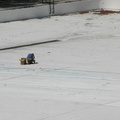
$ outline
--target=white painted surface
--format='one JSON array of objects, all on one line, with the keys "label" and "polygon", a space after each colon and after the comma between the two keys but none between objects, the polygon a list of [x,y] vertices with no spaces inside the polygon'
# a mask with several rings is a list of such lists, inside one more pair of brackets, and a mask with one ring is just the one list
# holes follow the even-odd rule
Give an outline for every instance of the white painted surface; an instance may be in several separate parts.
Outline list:
[{"label": "white painted surface", "polygon": [[84,1],[79,1],[67,3],[57,4],[55,6],[55,14],[61,14],[72,13],[76,12],[85,11],[89,10],[96,9],[100,6],[98,6],[98,1],[96,0],[84,0],[86,1],[82,0]]},{"label": "white painted surface", "polygon": [[[19,21],[4,23],[0,23],[0,48],[3,47],[11,46],[48,40],[62,40],[59,42],[46,44],[22,48],[3,51],[0,51],[0,120],[120,120],[120,20],[120,14],[103,15],[101,16],[90,13],[81,15],[80,14],[64,16],[56,16],[48,18],[42,19],[34,19],[23,21]],[[27,56],[27,54],[32,52],[35,54],[38,64],[28,65],[20,65],[19,59]]]},{"label": "white painted surface", "polygon": [[120,0],[100,0],[99,7],[102,8],[107,9],[111,9],[120,10]]},{"label": "white painted surface", "polygon": [[48,5],[43,6],[34,7],[26,8],[16,9],[8,10],[0,11],[0,22],[8,21],[19,20],[33,18],[39,17],[43,17],[48,16],[48,13],[49,9]]}]

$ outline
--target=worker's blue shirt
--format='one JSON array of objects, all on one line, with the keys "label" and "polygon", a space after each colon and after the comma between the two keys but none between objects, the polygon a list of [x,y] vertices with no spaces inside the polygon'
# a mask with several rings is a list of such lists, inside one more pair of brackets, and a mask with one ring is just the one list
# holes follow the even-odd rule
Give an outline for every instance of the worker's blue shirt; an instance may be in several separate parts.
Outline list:
[{"label": "worker's blue shirt", "polygon": [[34,56],[34,54],[32,53],[30,54],[28,54],[27,58],[33,58]]}]

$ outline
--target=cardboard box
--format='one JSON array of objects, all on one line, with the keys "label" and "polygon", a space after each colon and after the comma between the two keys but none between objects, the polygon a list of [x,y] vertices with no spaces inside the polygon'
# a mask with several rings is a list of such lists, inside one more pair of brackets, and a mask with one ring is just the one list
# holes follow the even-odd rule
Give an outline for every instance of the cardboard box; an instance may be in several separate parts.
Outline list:
[{"label": "cardboard box", "polygon": [[20,63],[21,65],[25,65],[26,63],[26,58],[21,58]]}]

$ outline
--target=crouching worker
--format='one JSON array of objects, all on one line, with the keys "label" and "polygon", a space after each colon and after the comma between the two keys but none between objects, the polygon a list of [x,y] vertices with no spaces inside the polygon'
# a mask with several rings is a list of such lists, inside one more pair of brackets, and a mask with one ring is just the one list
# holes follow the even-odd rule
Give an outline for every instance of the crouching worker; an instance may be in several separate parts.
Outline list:
[{"label": "crouching worker", "polygon": [[28,64],[32,64],[35,63],[35,55],[33,53],[29,53],[31,54],[28,54],[27,59]]}]

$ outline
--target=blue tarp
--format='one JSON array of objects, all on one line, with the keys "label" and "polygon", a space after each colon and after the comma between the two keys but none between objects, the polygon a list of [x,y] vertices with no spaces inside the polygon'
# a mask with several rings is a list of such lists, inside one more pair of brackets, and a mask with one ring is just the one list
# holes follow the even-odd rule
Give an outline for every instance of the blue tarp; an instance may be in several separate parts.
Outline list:
[{"label": "blue tarp", "polygon": [[29,53],[31,54],[28,54],[27,58],[34,58],[34,54],[33,53]]}]

